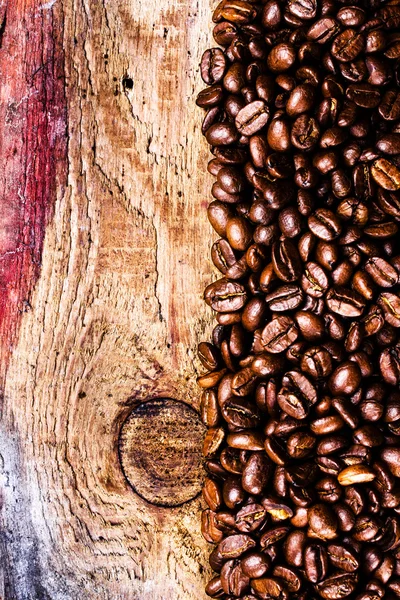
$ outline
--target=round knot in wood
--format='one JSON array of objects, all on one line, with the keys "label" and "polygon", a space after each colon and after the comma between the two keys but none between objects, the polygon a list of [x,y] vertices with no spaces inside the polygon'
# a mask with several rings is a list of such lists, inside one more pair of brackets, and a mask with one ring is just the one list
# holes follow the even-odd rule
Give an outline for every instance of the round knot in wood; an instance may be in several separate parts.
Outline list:
[{"label": "round knot in wood", "polygon": [[123,471],[128,481],[137,494],[149,502],[159,506],[172,507],[181,505],[197,496],[201,490],[202,472],[202,458],[201,451],[204,434],[204,428],[197,413],[190,406],[172,399],[159,398],[144,402],[133,410],[125,421],[121,429],[119,441],[119,454]]}]

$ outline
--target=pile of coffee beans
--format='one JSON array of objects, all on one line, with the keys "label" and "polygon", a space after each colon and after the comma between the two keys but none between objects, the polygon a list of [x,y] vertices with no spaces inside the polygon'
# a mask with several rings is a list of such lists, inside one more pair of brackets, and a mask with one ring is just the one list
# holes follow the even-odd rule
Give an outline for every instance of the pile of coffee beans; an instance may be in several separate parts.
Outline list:
[{"label": "pile of coffee beans", "polygon": [[207,169],[215,178],[207,218],[220,238],[212,245],[212,261],[222,276],[205,288],[205,301],[217,314],[212,341],[199,344],[199,357],[206,370],[197,380],[202,389],[201,416],[208,429],[203,448],[207,472],[202,493],[207,506],[202,515],[202,535],[214,545],[209,562],[216,574],[205,588],[210,597],[230,599],[305,600],[319,599],[393,600],[400,596],[400,263],[400,0],[222,0],[213,13],[215,47],[203,53],[200,70],[207,87],[197,96],[197,104],[206,110],[202,129],[213,155]]}]

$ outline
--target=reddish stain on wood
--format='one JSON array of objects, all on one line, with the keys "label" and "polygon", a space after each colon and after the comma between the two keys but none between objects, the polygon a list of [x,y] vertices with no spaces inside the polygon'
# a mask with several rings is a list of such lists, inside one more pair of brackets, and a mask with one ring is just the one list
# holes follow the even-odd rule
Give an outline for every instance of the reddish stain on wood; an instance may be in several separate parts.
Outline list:
[{"label": "reddish stain on wood", "polygon": [[0,0],[1,43],[0,48],[0,383],[5,374],[8,360],[17,336],[19,323],[24,311],[29,310],[31,294],[40,273],[43,244],[46,226],[52,218],[57,193],[65,186],[67,157],[66,112],[64,61],[62,42],[63,28],[62,15],[57,9],[57,3],[50,0]]}]

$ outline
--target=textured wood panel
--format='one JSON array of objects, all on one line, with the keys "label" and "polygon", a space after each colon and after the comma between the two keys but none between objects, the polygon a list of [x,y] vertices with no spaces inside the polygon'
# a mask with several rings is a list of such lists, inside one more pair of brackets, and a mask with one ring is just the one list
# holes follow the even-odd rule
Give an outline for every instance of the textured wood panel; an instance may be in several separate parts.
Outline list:
[{"label": "textured wood panel", "polygon": [[[197,407],[199,401],[193,375],[199,366],[194,352],[197,341],[210,334],[211,315],[202,302],[202,290],[211,278],[209,252],[212,236],[205,212],[210,181],[204,171],[208,153],[199,133],[200,115],[193,102],[199,86],[198,67],[201,52],[209,42],[211,7],[207,0],[159,3],[152,0],[12,0],[0,2],[0,15],[6,13],[0,53],[2,111],[20,102],[33,119],[47,117],[47,137],[33,123],[25,128],[21,121],[3,132],[0,154],[3,160],[9,140],[23,139],[26,146],[10,174],[12,183],[28,173],[29,160],[44,154],[35,171],[36,188],[21,191],[21,203],[9,241],[22,221],[21,205],[33,211],[42,196],[51,208],[31,234],[39,249],[36,259],[36,279],[29,271],[23,293],[24,311],[19,310],[12,295],[14,342],[6,373],[5,349],[11,349],[9,329],[2,332],[3,399],[0,438],[1,549],[0,596],[6,600],[62,600],[79,599],[147,600],[203,598],[207,551],[199,532],[200,498],[173,509],[155,507],[138,497],[126,482],[118,460],[118,436],[121,425],[137,403],[151,396],[172,397]],[[31,83],[37,69],[45,75],[37,105],[33,107],[22,98],[37,93]],[[54,100],[45,94],[50,83],[60,93],[57,114],[51,112]],[[54,138],[61,145],[66,127],[66,152],[55,155]],[[7,198],[6,185],[2,185],[1,223]],[[13,45],[16,59],[7,61],[5,52]],[[42,254],[40,236],[46,223]]]}]

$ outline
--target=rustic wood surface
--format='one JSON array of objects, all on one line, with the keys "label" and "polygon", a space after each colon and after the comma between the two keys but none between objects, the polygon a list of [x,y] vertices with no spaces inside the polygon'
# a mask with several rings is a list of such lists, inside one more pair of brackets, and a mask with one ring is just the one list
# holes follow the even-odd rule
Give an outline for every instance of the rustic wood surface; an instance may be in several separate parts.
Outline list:
[{"label": "rustic wood surface", "polygon": [[[194,373],[200,369],[195,354],[196,342],[209,336],[213,317],[202,301],[202,290],[213,276],[208,253],[213,237],[205,212],[211,183],[205,171],[208,150],[200,135],[200,112],[193,103],[200,86],[198,65],[201,53],[211,42],[211,6],[208,0],[173,1],[135,0],[0,0],[0,88],[1,92],[0,149],[0,342],[2,403],[0,433],[0,600],[202,600],[207,571],[207,548],[199,533],[200,497],[173,508],[156,507],[139,497],[126,480],[118,459],[118,437],[122,425],[137,404],[151,397],[169,397],[199,407]],[[165,440],[159,437],[160,453]]]}]

